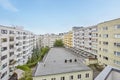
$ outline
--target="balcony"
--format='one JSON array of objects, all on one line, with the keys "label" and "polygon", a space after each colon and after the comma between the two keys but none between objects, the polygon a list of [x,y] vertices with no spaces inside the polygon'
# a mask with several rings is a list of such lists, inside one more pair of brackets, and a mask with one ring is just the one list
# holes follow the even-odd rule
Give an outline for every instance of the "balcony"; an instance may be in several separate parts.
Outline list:
[{"label": "balcony", "polygon": [[2,43],[7,42],[7,38],[1,38],[1,41]]},{"label": "balcony", "polygon": [[14,37],[9,37],[9,41],[11,42],[14,41]]}]

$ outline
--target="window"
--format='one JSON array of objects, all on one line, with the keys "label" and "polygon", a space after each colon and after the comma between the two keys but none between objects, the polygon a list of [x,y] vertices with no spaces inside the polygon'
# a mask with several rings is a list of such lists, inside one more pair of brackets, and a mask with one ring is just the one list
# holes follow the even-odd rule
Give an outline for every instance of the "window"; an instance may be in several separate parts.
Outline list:
[{"label": "window", "polygon": [[120,38],[120,34],[115,34],[115,36],[114,34],[115,38]]},{"label": "window", "polygon": [[56,80],[56,78],[51,78],[51,80]]},{"label": "window", "polygon": [[65,77],[61,77],[61,80],[65,80]]},{"label": "window", "polygon": [[9,49],[14,49],[14,45],[9,45]]},{"label": "window", "polygon": [[70,80],[73,80],[73,76],[74,75],[70,76]]},{"label": "window", "polygon": [[115,64],[120,65],[120,61],[116,60],[114,60],[114,62]]},{"label": "window", "polygon": [[114,46],[120,47],[120,43],[114,43]]},{"label": "window", "polygon": [[108,27],[103,27],[103,30],[108,30]]},{"label": "window", "polygon": [[101,34],[99,34],[99,37],[101,37]]},{"label": "window", "polygon": [[3,34],[7,34],[7,30],[1,30],[2,35]]},{"label": "window", "polygon": [[17,34],[20,34],[19,30],[18,32],[17,30]]},{"label": "window", "polygon": [[108,57],[103,56],[103,59],[108,60]]},{"label": "window", "polygon": [[78,77],[78,79],[81,79],[81,74],[79,74]]},{"label": "window", "polygon": [[10,41],[14,41],[14,37],[10,37],[9,40]]},{"label": "window", "polygon": [[10,52],[10,56],[14,55],[14,52]]},{"label": "window", "polygon": [[4,69],[7,65],[7,63],[6,63],[2,65],[2,69]]},{"label": "window", "polygon": [[108,45],[108,42],[103,42],[104,45]]},{"label": "window", "polygon": [[120,24],[118,25],[117,26],[116,24],[115,29],[120,29]]},{"label": "window", "polygon": [[1,57],[1,60],[3,60],[7,58],[7,55],[5,55]]},{"label": "window", "polygon": [[88,34],[91,35],[91,33]]},{"label": "window", "polygon": [[107,49],[103,49],[103,52],[108,52],[108,50]]},{"label": "window", "polygon": [[3,51],[7,50],[7,47],[3,47],[2,46],[1,51]]},{"label": "window", "polygon": [[88,78],[89,78],[89,73],[86,73],[85,77]]},{"label": "window", "polygon": [[89,45],[92,45],[92,43],[89,43]]},{"label": "window", "polygon": [[11,31],[10,29],[9,34],[14,34],[14,31]]},{"label": "window", "polygon": [[1,79],[5,76],[7,75],[7,71],[3,73],[1,77]]},{"label": "window", "polygon": [[120,56],[120,52],[114,51],[114,55],[119,56]]},{"label": "window", "polygon": [[108,34],[103,34],[104,39],[105,38],[108,38]]}]

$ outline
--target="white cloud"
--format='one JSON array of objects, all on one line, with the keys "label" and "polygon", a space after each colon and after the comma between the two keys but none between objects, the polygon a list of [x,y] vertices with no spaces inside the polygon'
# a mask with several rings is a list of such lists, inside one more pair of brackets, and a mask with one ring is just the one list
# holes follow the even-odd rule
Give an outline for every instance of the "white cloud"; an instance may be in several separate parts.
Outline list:
[{"label": "white cloud", "polygon": [[16,12],[19,10],[14,6],[12,4],[9,0],[0,0],[0,6],[6,9],[11,11]]}]

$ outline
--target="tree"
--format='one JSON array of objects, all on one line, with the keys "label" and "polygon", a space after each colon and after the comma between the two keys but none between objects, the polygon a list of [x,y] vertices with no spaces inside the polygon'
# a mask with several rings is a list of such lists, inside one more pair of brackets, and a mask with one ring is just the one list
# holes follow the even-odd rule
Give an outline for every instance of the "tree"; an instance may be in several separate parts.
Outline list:
[{"label": "tree", "polygon": [[54,44],[54,47],[63,47],[64,45],[62,40],[60,39],[58,40],[56,40]]}]

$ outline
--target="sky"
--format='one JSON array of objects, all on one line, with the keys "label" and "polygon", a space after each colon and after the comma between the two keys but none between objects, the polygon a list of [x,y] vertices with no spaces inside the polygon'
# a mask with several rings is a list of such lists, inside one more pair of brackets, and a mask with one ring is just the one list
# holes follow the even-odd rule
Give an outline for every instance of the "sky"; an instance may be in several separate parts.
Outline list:
[{"label": "sky", "polygon": [[24,28],[25,29],[31,31],[36,34],[55,33],[67,32],[68,31],[74,26],[82,26],[86,27],[98,24],[98,23],[114,19],[119,18],[120,18],[120,0],[0,0],[0,25],[17,26],[23,26]]}]

